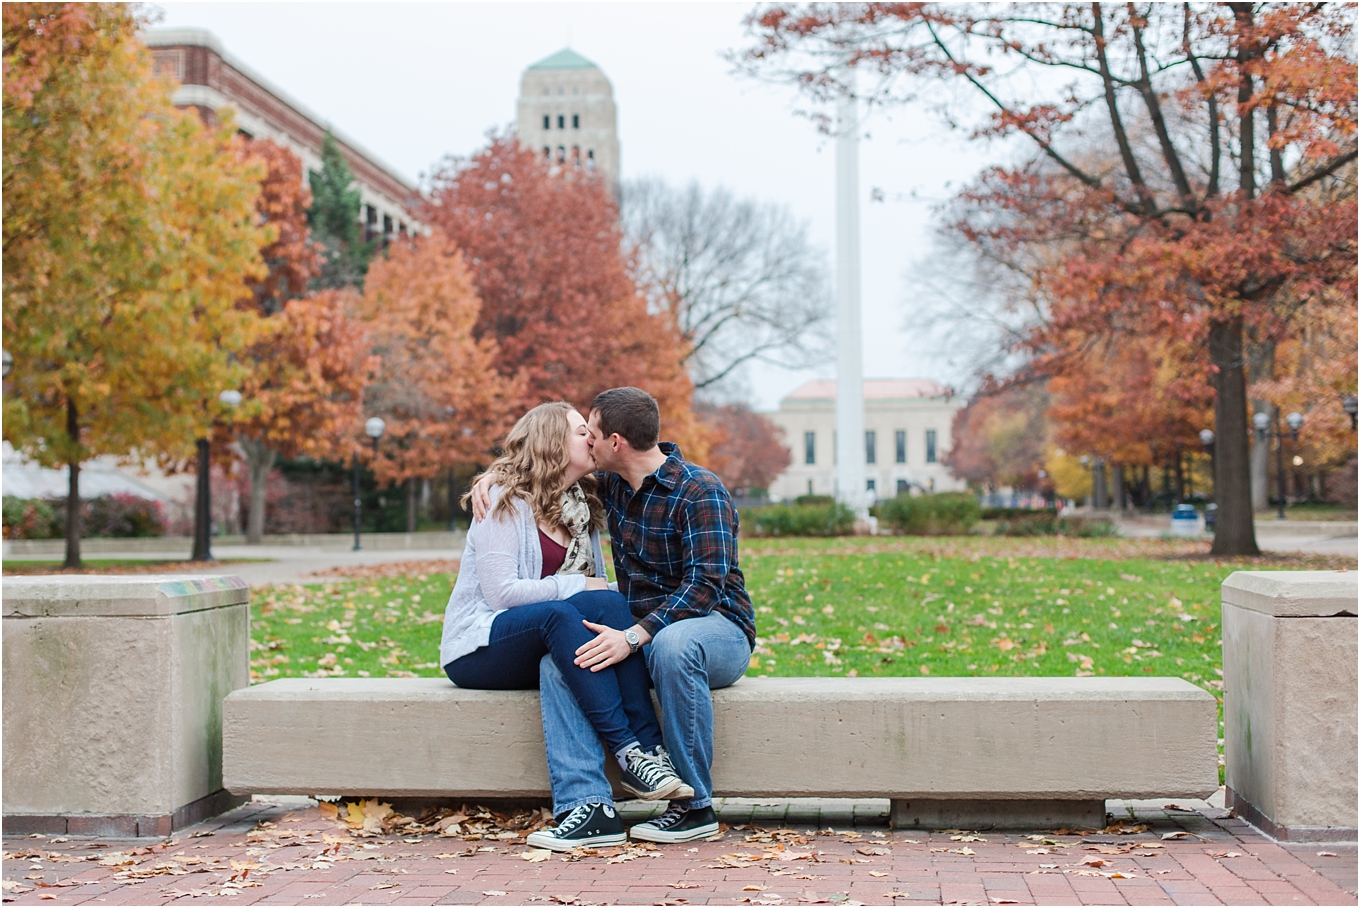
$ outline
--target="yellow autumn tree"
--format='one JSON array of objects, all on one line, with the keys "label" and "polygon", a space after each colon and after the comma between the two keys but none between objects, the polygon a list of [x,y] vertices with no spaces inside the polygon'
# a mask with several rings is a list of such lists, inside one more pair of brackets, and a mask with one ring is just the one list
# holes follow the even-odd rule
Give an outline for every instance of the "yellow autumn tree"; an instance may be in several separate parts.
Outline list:
[{"label": "yellow autumn tree", "polygon": [[218,391],[236,384],[230,356],[250,341],[258,319],[238,302],[249,295],[248,282],[264,277],[258,253],[271,234],[254,216],[261,169],[237,152],[231,118],[211,129],[171,104],[172,84],[154,78],[149,55],[135,35],[144,22],[134,8],[119,4],[4,3],[3,290],[4,344],[14,361],[4,400],[4,439],[43,465],[70,467],[66,565],[79,568],[79,466],[94,455],[183,457],[211,428]]}]

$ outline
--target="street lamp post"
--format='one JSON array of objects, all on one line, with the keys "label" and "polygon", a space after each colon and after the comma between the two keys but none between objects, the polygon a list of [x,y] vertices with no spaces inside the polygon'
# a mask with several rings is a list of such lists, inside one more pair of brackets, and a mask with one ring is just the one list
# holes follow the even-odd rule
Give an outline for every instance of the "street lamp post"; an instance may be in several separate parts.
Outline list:
[{"label": "street lamp post", "polygon": [[[1269,418],[1264,412],[1259,412],[1252,418],[1260,443],[1266,443],[1269,438],[1274,437],[1277,443],[1277,484],[1279,500],[1277,520],[1286,520],[1285,505],[1284,457],[1283,451],[1284,433],[1280,431],[1278,424],[1271,431]],[[1291,412],[1286,418],[1291,441],[1297,443],[1300,429],[1305,419],[1299,412]]]},{"label": "street lamp post", "polygon": [[[191,561],[214,561],[210,548],[211,536],[211,513],[210,472],[211,458],[210,441],[212,429],[217,423],[215,419],[210,422],[208,433],[197,441],[197,475],[193,550]],[[242,396],[238,390],[230,389],[221,392],[218,397],[219,402],[233,411],[242,402]]]},{"label": "street lamp post", "polygon": [[[1357,431],[1357,414],[1360,409],[1360,405],[1357,404],[1357,395],[1345,395],[1342,399],[1342,405],[1343,409],[1350,417],[1352,421],[1352,430]],[[8,374],[8,364],[6,367],[6,374]]]},{"label": "street lamp post", "polygon": [[[353,479],[354,513],[353,523],[354,533],[354,540],[353,551],[361,551],[361,525],[362,503],[360,492],[360,473],[357,446],[353,455]],[[364,428],[365,433],[372,441],[373,452],[375,462],[377,456],[379,440],[385,430],[385,421],[378,417],[372,417],[366,421]]]}]

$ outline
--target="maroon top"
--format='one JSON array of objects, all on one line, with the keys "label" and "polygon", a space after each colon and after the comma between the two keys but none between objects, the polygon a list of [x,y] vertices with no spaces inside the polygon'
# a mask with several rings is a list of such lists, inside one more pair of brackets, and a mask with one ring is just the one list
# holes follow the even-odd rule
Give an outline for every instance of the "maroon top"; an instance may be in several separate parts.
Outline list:
[{"label": "maroon top", "polygon": [[543,567],[540,580],[556,573],[564,562],[568,550],[539,529],[538,533],[542,554]]}]

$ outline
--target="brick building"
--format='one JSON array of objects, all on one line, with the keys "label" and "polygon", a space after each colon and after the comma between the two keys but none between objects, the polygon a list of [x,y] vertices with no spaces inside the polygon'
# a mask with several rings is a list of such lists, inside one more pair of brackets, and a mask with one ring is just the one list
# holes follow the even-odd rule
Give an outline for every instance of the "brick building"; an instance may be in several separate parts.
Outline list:
[{"label": "brick building", "polygon": [[308,172],[321,170],[320,154],[325,132],[329,130],[352,170],[361,195],[361,217],[365,226],[365,240],[422,230],[412,214],[419,204],[418,188],[352,140],[229,54],[213,34],[203,29],[164,29],[149,31],[142,36],[152,54],[157,73],[174,77],[181,85],[173,97],[177,107],[194,107],[207,121],[213,121],[221,108],[232,108],[240,131],[252,138],[266,138],[296,153]]}]

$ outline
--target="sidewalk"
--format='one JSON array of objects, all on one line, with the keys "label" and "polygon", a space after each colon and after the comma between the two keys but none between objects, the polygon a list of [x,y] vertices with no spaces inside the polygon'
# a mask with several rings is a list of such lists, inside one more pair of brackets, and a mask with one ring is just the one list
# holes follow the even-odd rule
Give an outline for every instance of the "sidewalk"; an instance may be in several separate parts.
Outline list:
[{"label": "sidewalk", "polygon": [[[623,905],[1209,904],[1356,905],[1356,845],[1279,845],[1205,802],[1107,802],[1127,833],[1022,835],[952,830],[937,832],[892,831],[886,826],[887,801],[721,800],[715,805],[726,830],[717,841],[657,847],[639,843],[562,855],[525,848],[521,832],[490,833],[473,811],[441,835],[436,827],[360,837],[305,798],[263,798],[162,841],[5,836],[4,903],[19,905],[149,905],[209,903],[280,905],[618,904]],[[628,801],[620,809],[630,824],[659,811],[658,806]]]}]

